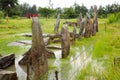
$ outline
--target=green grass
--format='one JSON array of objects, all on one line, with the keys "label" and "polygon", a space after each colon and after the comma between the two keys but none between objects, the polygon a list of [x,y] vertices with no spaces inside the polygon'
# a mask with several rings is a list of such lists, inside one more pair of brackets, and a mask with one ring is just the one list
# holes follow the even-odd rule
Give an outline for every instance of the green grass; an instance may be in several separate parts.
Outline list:
[{"label": "green grass", "polygon": [[[103,25],[103,23],[108,21],[106,20],[100,20],[99,18],[99,31],[95,37],[94,40],[95,41],[94,44],[94,48],[92,52],[92,62],[88,64],[89,65],[84,68],[84,69],[80,71],[78,75],[77,75],[75,80],[88,80],[92,77],[96,80],[119,80],[120,78],[120,65],[115,65],[114,64],[114,58],[116,57],[120,57],[120,21],[112,23],[113,24],[107,24],[107,29],[105,33],[104,23]],[[95,70],[93,71],[92,67],[93,63],[96,59],[97,63],[96,63],[99,68],[99,65],[102,61],[103,72],[101,68],[100,71],[102,71],[101,75],[99,71],[98,74]],[[85,76],[89,76],[88,79],[84,79],[87,77]],[[96,70],[98,70],[97,67]],[[120,62],[118,63],[119,64]]]}]

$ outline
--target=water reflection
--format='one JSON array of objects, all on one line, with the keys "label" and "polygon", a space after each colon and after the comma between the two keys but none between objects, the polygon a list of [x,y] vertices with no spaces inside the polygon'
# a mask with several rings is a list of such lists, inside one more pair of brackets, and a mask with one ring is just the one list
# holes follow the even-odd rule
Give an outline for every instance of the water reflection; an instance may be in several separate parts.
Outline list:
[{"label": "water reflection", "polygon": [[[58,72],[58,76],[59,80],[74,80],[74,79],[77,74],[77,72],[78,72],[84,67],[91,61],[91,56],[90,54],[92,50],[92,46],[88,47],[90,48],[88,49],[84,46],[81,47],[83,48],[77,48],[77,47],[73,49],[76,51],[74,55],[71,56],[69,60],[62,61],[61,59],[62,57],[61,50],[56,50],[54,51],[56,59],[54,59],[54,62],[50,65],[55,66],[55,69],[53,70],[49,70],[48,79],[46,80],[56,80],[55,75],[55,70],[59,71]],[[18,78],[18,80],[26,80],[27,74],[25,72],[26,68],[24,71],[22,66],[22,69],[21,66],[18,65],[18,61],[23,57],[21,56],[20,56],[16,59],[15,64],[16,70]]]},{"label": "water reflection", "polygon": [[[58,50],[54,51],[54,53],[56,58],[53,64],[53,66],[55,66],[57,71],[60,71],[61,70],[61,63],[60,59],[62,58],[61,51],[62,50]],[[55,70],[51,70],[53,71],[49,71],[48,80],[56,80],[55,75]],[[59,80],[61,80],[61,76],[60,78],[61,74],[60,72],[58,74]]]}]

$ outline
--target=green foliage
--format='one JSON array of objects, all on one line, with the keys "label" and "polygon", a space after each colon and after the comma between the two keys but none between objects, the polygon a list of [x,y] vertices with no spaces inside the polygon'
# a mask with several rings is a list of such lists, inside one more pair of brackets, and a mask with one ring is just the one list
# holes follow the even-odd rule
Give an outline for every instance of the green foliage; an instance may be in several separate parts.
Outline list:
[{"label": "green foliage", "polygon": [[105,18],[107,15],[105,9],[105,7],[102,7],[100,4],[98,11],[98,17],[101,18]]},{"label": "green foliage", "polygon": [[[101,5],[99,6],[98,11],[98,17],[101,18],[106,18],[107,17],[107,13],[111,18],[115,15],[110,15],[108,14],[113,14],[114,13],[115,14],[119,12],[120,12],[120,5],[118,3],[114,3],[110,5],[111,4],[109,4],[104,7]],[[112,21],[111,19],[110,22]]]},{"label": "green foliage", "polygon": [[38,11],[36,5],[30,6],[28,3],[24,3],[20,5],[21,16],[25,17],[27,13],[32,14],[38,13]]},{"label": "green foliage", "polygon": [[77,14],[76,14],[74,9],[71,7],[69,8],[64,8],[64,13],[63,11],[62,17],[67,19],[70,18],[76,18],[77,16]]},{"label": "green foliage", "polygon": [[115,46],[114,47],[119,49],[120,47],[120,36],[116,36],[116,38],[115,36],[112,42],[111,41],[111,46]]},{"label": "green foliage", "polygon": [[1,10],[0,13],[0,24],[2,20],[2,19],[4,15],[4,14]]},{"label": "green foliage", "polygon": [[0,6],[3,11],[5,11],[6,14],[10,14],[9,13],[10,8],[12,8],[16,6],[17,4],[18,6],[18,0],[0,0]]},{"label": "green foliage", "polygon": [[109,14],[108,17],[108,23],[111,23],[116,22],[120,20],[120,12],[113,14]]},{"label": "green foliage", "polygon": [[78,14],[82,13],[83,16],[85,16],[88,11],[88,9],[86,8],[87,7],[82,4],[82,6],[77,5],[79,4],[74,4],[75,8],[75,13]]},{"label": "green foliage", "polygon": [[4,14],[1,10],[0,12],[0,19],[2,19],[4,15]]},{"label": "green foliage", "polygon": [[14,19],[21,19],[21,17],[15,15],[10,18]]},{"label": "green foliage", "polygon": [[62,14],[62,9],[59,7],[55,9],[55,16],[57,19],[58,14]]},{"label": "green foliage", "polygon": [[47,18],[52,16],[55,12],[55,10],[54,9],[46,8],[42,8],[40,6],[38,11],[40,14],[40,16],[45,17]]},{"label": "green foliage", "polygon": [[22,13],[21,12],[21,16],[25,17],[26,15],[30,10],[30,5],[28,3],[24,3],[20,5],[20,9]]},{"label": "green foliage", "polygon": [[9,13],[9,17],[16,16],[21,16],[19,15],[23,12],[20,10],[20,5],[16,5],[16,7],[10,8]]}]

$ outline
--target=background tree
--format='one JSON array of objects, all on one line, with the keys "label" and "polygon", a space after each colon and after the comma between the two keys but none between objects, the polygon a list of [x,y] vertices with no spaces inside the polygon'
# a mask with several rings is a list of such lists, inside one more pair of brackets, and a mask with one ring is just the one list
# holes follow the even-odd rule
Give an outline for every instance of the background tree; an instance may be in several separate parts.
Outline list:
[{"label": "background tree", "polygon": [[38,13],[36,5],[32,5],[34,6],[30,7],[30,12],[31,14]]},{"label": "background tree", "polygon": [[75,12],[76,14],[80,14],[80,11],[81,7],[77,4],[76,3],[74,4],[75,8]]},{"label": "background tree", "polygon": [[17,4],[18,6],[18,0],[0,0],[0,6],[1,8],[5,13],[7,16],[9,14],[10,8],[12,8],[16,6]]},{"label": "background tree", "polygon": [[50,8],[45,8],[47,7],[43,8],[39,7],[38,11],[42,17],[44,17],[48,18],[54,15],[55,14],[55,10]]},{"label": "background tree", "polygon": [[84,17],[88,11],[88,9],[86,8],[87,7],[82,4],[81,9],[80,7],[80,11],[83,15]]},{"label": "background tree", "polygon": [[63,10],[59,7],[55,9],[55,16],[56,18],[58,14],[62,14],[63,12]]},{"label": "background tree", "polygon": [[74,9],[71,7],[69,8],[64,8],[64,10],[62,16],[64,18],[76,18],[77,16]]},{"label": "background tree", "polygon": [[75,11],[76,15],[79,15],[81,12],[84,17],[88,11],[88,9],[86,8],[87,7],[82,4],[82,6],[79,5],[75,3],[74,5],[75,7]]},{"label": "background tree", "polygon": [[16,17],[21,15],[22,11],[20,8],[20,5],[15,6],[17,7],[11,8],[10,7],[9,14],[10,17],[16,16]]},{"label": "background tree", "polygon": [[21,12],[21,16],[25,17],[27,13],[30,13],[30,8],[31,8],[29,4],[28,3],[24,3],[20,5],[20,9],[22,13]]},{"label": "background tree", "polygon": [[105,18],[107,14],[106,15],[105,7],[104,7],[101,5],[100,4],[98,11],[98,17],[101,18]]}]

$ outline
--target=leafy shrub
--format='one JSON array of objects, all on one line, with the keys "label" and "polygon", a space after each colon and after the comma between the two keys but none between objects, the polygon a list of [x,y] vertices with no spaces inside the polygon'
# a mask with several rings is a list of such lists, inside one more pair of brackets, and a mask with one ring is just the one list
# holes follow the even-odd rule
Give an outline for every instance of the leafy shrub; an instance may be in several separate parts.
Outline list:
[{"label": "leafy shrub", "polygon": [[120,19],[120,12],[118,13],[117,13],[116,17],[116,21],[119,21]]},{"label": "leafy shrub", "polygon": [[20,19],[20,17],[15,15],[15,16],[10,17],[13,19]]},{"label": "leafy shrub", "polygon": [[115,21],[115,15],[113,14],[109,14],[108,17],[108,23],[111,23]]},{"label": "leafy shrub", "polygon": [[108,23],[111,23],[116,22],[120,20],[120,12],[119,12],[115,14],[109,14],[108,17]]},{"label": "leafy shrub", "polygon": [[0,19],[3,18],[4,14],[1,10],[0,13]]}]

